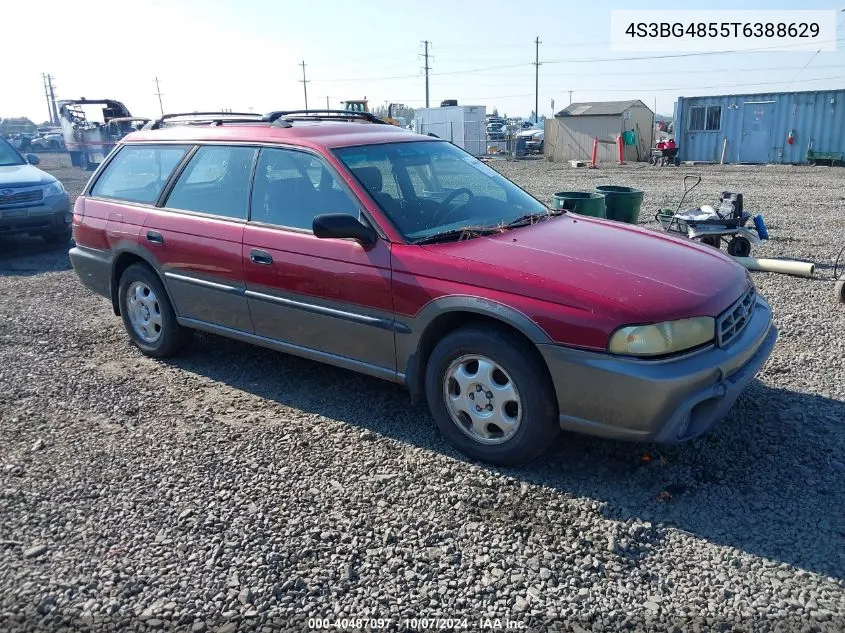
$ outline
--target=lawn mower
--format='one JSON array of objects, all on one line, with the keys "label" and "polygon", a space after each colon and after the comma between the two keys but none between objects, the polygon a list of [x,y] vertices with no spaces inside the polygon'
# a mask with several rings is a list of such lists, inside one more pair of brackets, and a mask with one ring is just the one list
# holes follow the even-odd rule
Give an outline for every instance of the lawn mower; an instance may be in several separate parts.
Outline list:
[{"label": "lawn mower", "polygon": [[[690,239],[695,239],[719,249],[723,241],[727,243],[727,251],[731,256],[746,257],[750,254],[752,245],[759,245],[769,237],[762,214],[753,215],[743,210],[743,193],[722,192],[718,208],[708,205],[681,211],[681,207],[691,191],[701,183],[701,175],[685,175],[684,180],[684,193],[675,209],[660,209],[654,217],[667,232],[682,235]],[[690,186],[686,183],[694,179],[695,183]],[[750,219],[753,223],[753,228],[747,226]]]}]

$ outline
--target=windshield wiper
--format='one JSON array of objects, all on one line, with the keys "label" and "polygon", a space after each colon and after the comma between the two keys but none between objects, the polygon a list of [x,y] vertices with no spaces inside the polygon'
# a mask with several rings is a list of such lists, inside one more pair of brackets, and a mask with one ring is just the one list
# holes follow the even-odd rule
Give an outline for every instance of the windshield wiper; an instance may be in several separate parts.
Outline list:
[{"label": "windshield wiper", "polygon": [[433,243],[443,241],[448,241],[457,238],[458,241],[484,235],[501,232],[504,228],[500,226],[475,226],[473,227],[465,227],[439,232],[413,241],[412,244],[420,244]]},{"label": "windshield wiper", "polygon": [[558,216],[566,212],[566,210],[563,209],[559,210],[547,210],[525,214],[504,225],[505,228],[515,228],[532,224],[543,218],[550,218]]}]

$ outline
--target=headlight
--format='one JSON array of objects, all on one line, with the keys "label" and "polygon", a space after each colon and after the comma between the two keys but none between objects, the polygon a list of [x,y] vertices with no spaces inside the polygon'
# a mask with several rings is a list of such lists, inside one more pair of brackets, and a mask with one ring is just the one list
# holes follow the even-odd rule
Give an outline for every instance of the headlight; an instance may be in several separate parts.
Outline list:
[{"label": "headlight", "polygon": [[65,190],[62,184],[57,180],[44,186],[44,192],[43,190],[44,197],[59,195],[63,194]]},{"label": "headlight", "polygon": [[655,324],[622,327],[611,335],[608,348],[611,353],[638,356],[654,356],[670,354],[693,348],[711,341],[715,338],[715,319],[711,317],[695,317]]}]

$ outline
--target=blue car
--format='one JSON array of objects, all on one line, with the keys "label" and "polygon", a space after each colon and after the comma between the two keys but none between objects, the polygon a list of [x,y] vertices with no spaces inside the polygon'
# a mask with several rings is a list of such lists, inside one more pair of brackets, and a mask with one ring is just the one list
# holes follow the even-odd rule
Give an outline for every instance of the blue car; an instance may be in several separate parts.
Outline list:
[{"label": "blue car", "polygon": [[22,155],[7,141],[0,136],[0,235],[20,234],[39,235],[49,242],[62,243],[70,241],[72,216],[69,197],[62,184],[54,177],[35,167],[39,162],[38,157],[33,154]]}]

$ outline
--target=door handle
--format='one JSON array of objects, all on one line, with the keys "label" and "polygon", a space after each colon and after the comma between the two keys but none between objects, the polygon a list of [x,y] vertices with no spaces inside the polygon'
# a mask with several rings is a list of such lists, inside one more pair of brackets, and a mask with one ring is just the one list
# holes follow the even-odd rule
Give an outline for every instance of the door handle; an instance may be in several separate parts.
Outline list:
[{"label": "door handle", "polygon": [[146,238],[148,242],[159,244],[164,244],[164,240],[163,236],[159,233],[151,230],[146,232]]},{"label": "door handle", "polygon": [[250,251],[250,259],[254,264],[269,265],[273,263],[271,255],[264,251],[254,249]]}]

